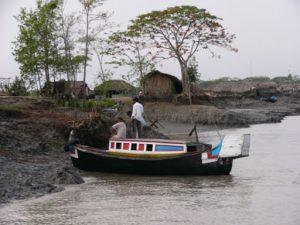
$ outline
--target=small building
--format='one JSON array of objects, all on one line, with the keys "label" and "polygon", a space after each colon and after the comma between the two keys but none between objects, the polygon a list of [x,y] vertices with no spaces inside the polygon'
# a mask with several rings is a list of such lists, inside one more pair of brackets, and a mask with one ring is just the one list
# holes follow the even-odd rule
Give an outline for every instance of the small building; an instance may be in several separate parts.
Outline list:
[{"label": "small building", "polygon": [[[70,97],[73,95],[78,96],[76,97],[82,98],[84,95],[84,90],[85,92],[85,96],[88,97],[92,94],[93,94],[93,91],[89,89],[88,85],[82,81],[69,81],[62,80],[58,81],[52,82],[49,83],[50,95],[53,96],[62,97],[60,96]],[[46,93],[47,82],[45,85],[42,89],[42,93]]]},{"label": "small building", "polygon": [[130,84],[123,80],[108,80],[99,85],[95,88],[95,94],[98,95],[104,95],[111,98],[114,96],[121,96],[119,95],[126,96],[131,96],[135,94],[136,92],[136,88]]},{"label": "small building", "polygon": [[151,72],[145,76],[142,83],[145,97],[155,98],[159,98],[161,99],[165,98],[169,98],[173,96],[182,92],[182,84],[180,80],[176,77],[168,74],[162,73],[156,70]]}]

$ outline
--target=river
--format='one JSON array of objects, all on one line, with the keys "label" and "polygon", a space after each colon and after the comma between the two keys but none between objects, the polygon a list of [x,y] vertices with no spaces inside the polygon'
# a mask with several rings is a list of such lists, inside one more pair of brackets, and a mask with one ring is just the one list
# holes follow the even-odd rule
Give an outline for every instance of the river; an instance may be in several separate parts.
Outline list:
[{"label": "river", "polygon": [[[142,224],[147,225],[199,224],[204,225],[300,225],[300,116],[284,118],[283,123],[254,125],[249,128],[224,130],[219,133],[251,133],[251,140],[250,157],[235,160],[231,174],[227,176],[209,176],[205,177],[197,176],[142,176],[96,173],[83,173],[86,183],[79,185],[69,185],[65,191],[37,198],[21,201],[16,201],[5,205],[0,208],[0,225],[15,224],[46,225],[50,224],[77,225],[81,224],[126,225]],[[207,138],[204,133],[199,133],[200,138]],[[186,127],[177,126],[177,131]],[[175,131],[171,127],[169,131]]]}]

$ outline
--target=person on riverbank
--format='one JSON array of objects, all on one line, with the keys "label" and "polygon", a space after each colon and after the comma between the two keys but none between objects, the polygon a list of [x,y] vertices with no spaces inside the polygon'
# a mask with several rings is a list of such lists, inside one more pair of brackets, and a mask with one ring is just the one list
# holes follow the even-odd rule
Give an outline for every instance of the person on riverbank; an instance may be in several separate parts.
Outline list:
[{"label": "person on riverbank", "polygon": [[139,98],[138,97],[134,97],[133,101],[134,101],[131,117],[133,125],[133,133],[136,139],[137,138],[141,138],[142,136],[142,127],[146,125],[146,123],[143,116],[144,112],[144,108],[142,104],[139,102]]},{"label": "person on riverbank", "polygon": [[112,136],[111,139],[112,140],[125,139],[126,137],[127,128],[125,122],[122,117],[120,117],[117,119],[117,123],[112,126],[112,132],[116,134]]}]

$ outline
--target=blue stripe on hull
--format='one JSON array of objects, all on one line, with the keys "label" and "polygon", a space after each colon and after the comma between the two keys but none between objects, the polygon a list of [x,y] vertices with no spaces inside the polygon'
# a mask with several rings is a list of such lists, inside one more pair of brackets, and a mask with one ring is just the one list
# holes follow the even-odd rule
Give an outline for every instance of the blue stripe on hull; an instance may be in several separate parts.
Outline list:
[{"label": "blue stripe on hull", "polygon": [[177,146],[161,145],[156,145],[155,150],[156,151],[183,151],[184,149],[184,147],[182,146]]}]

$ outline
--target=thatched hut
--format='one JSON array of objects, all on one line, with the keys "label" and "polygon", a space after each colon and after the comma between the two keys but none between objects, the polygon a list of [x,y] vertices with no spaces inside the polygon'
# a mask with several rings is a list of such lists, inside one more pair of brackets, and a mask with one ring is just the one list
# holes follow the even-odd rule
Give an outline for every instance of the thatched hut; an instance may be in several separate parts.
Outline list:
[{"label": "thatched hut", "polygon": [[71,81],[59,80],[61,81],[49,82],[49,84],[45,83],[45,85],[42,89],[42,93],[46,94],[46,88],[48,84],[49,90],[50,95],[60,97],[64,96],[65,97],[70,97],[73,95],[77,96],[81,98],[84,96],[84,90],[85,92],[85,97],[89,97],[93,92],[88,86],[87,84],[82,81]]},{"label": "thatched hut", "polygon": [[180,80],[172,75],[166,74],[156,70],[151,72],[145,76],[142,83],[145,97],[156,98],[163,99],[172,97],[174,94],[178,94],[182,92],[182,84]]},{"label": "thatched hut", "polygon": [[109,80],[107,81],[106,81],[96,87],[95,90],[96,95],[106,95],[106,97],[110,97],[110,98],[116,95],[131,96],[135,94],[136,92],[136,88],[123,80]]}]

